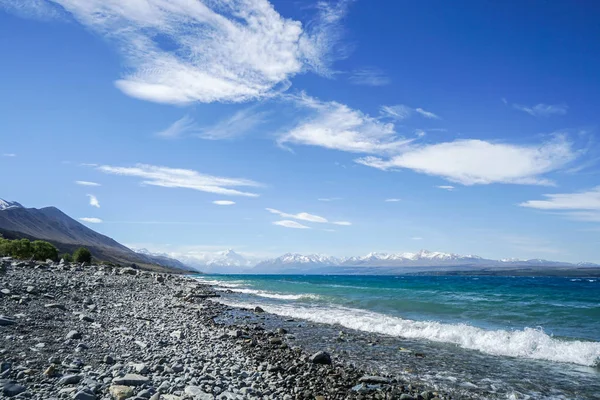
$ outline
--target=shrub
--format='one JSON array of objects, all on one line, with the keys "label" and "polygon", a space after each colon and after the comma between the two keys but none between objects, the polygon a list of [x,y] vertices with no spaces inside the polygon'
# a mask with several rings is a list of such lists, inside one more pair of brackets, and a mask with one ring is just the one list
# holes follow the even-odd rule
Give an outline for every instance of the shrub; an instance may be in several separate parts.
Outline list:
[{"label": "shrub", "polygon": [[30,258],[33,254],[31,243],[28,239],[22,239],[13,241],[12,248],[12,257],[23,259]]},{"label": "shrub", "polygon": [[51,260],[56,261],[58,257],[58,252],[57,248],[50,243],[44,241],[36,240],[31,243],[31,249],[34,259],[43,261],[47,259]]},{"label": "shrub", "polygon": [[63,259],[66,262],[73,262],[73,256],[69,253],[64,253],[59,256],[59,259]]},{"label": "shrub", "polygon": [[91,253],[87,248],[81,247],[74,252],[73,257],[75,262],[86,263],[91,263],[92,257]]}]

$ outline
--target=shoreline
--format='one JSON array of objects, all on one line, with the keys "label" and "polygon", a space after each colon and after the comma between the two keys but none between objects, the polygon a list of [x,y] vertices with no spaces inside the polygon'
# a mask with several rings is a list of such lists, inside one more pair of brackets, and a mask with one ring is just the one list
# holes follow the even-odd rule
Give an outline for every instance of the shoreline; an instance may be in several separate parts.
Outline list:
[{"label": "shoreline", "polygon": [[[233,321],[229,316],[230,311],[249,312],[210,300],[220,294],[210,285],[202,284],[189,275],[169,274],[106,266],[28,262],[3,260],[0,278],[1,306],[0,385],[4,396],[20,399],[134,399],[138,400],[235,399],[447,399],[447,394],[428,391],[419,385],[393,376],[372,376],[348,364],[341,355],[315,352],[287,344],[294,333],[282,328],[266,329],[258,322]],[[260,318],[264,314],[258,309],[251,312]]]}]

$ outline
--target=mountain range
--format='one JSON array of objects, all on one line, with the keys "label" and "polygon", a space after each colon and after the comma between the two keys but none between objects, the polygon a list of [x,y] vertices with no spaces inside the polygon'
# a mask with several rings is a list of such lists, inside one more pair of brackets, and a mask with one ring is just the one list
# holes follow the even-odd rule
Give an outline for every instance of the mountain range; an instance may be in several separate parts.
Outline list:
[{"label": "mountain range", "polygon": [[146,249],[131,249],[106,236],[94,231],[73,219],[55,207],[35,208],[25,208],[21,204],[0,199],[0,234],[7,238],[22,238],[47,240],[52,243],[62,252],[71,252],[81,245],[89,248],[93,255],[102,260],[124,263],[136,263],[144,265],[155,265],[182,270],[192,270],[213,273],[323,273],[350,274],[371,274],[416,272],[442,270],[508,270],[525,269],[596,268],[600,265],[589,263],[570,263],[539,259],[520,260],[516,259],[491,260],[474,255],[464,255],[424,250],[414,253],[407,252],[395,253],[370,253],[364,256],[334,257],[318,254],[305,255],[296,253],[288,253],[279,257],[263,260],[238,253],[231,249],[219,252],[180,254],[154,253]]},{"label": "mountain range", "polygon": [[135,252],[111,238],[94,231],[70,217],[55,207],[33,208],[25,208],[21,204],[0,199],[0,234],[9,239],[15,239],[26,238],[32,240],[38,239],[47,241],[53,244],[62,252],[72,252],[77,248],[83,246],[89,249],[96,258],[106,261],[129,264],[134,263],[149,267],[157,265],[162,267],[180,270],[190,270],[190,268],[180,261],[169,257],[157,256],[149,254],[140,254]]}]

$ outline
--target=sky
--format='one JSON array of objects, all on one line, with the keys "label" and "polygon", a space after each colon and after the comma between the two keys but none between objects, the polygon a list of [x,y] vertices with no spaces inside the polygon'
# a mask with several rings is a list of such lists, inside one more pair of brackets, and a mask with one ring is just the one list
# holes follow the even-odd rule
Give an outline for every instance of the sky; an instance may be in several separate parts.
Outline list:
[{"label": "sky", "polygon": [[26,0],[0,0],[0,168],[3,172],[0,197],[31,207],[55,206],[95,230],[128,245],[171,254],[197,254],[229,249],[262,259],[291,252],[348,256],[425,249],[486,257],[600,262],[600,148],[598,130],[600,115],[600,6],[597,2],[537,1],[522,2],[448,1],[352,1]]}]

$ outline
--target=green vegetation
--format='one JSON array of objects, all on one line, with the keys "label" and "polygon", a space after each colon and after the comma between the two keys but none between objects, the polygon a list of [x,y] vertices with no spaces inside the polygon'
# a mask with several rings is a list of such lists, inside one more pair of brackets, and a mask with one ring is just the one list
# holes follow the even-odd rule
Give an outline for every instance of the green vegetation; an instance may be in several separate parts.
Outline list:
[{"label": "green vegetation", "polygon": [[12,240],[0,238],[0,256],[8,256],[20,259],[32,259],[44,261],[48,259],[55,261],[58,259],[58,251],[55,246],[50,243],[44,241],[38,240],[32,242],[27,239]]},{"label": "green vegetation", "polygon": [[91,253],[87,248],[81,247],[80,247],[73,253],[73,257],[75,262],[86,263],[91,263],[92,259],[92,257]]},{"label": "green vegetation", "polygon": [[59,255],[59,259],[63,259],[66,262],[73,262],[73,256],[71,254],[67,253],[62,253],[64,254]]}]

